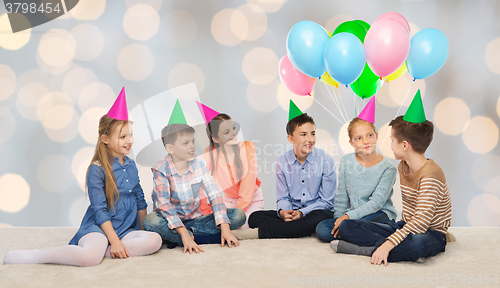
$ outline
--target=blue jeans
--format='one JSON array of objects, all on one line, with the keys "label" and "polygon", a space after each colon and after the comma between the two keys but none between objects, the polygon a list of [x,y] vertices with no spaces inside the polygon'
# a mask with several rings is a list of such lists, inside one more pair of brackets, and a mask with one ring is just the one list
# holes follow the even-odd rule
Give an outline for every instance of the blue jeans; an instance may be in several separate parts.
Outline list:
[{"label": "blue jeans", "polygon": [[[153,212],[146,216],[143,221],[143,226],[144,230],[158,233],[164,241],[175,243],[181,246],[183,245],[181,237],[178,233],[174,232],[175,229],[170,229],[166,220],[160,214]],[[181,220],[188,231],[191,235],[214,235],[220,233],[220,229],[217,229],[213,213],[202,216],[192,219]],[[246,221],[246,216],[243,210],[239,208],[227,208],[227,215],[230,221],[230,229],[233,230],[242,226]]]},{"label": "blue jeans", "polygon": [[[386,238],[393,234],[397,229],[401,229],[406,224],[403,220],[396,223],[374,223],[369,221],[357,220],[344,220],[339,227],[339,238],[348,242],[361,246],[376,246],[372,253],[387,240]],[[427,230],[425,233],[419,234],[410,233],[402,242],[389,252],[388,262],[409,261],[414,261],[422,257],[429,257],[434,256],[441,252],[445,252],[446,240],[446,235],[437,231]]]},{"label": "blue jeans", "polygon": [[[317,225],[316,230],[316,234],[319,239],[324,242],[328,242],[340,238],[335,238],[331,231],[333,230],[335,222],[338,218],[328,219],[324,220]],[[364,220],[374,222],[383,223],[394,222],[394,220],[390,220],[387,216],[383,211],[379,211],[372,214],[367,215],[359,220]]]}]

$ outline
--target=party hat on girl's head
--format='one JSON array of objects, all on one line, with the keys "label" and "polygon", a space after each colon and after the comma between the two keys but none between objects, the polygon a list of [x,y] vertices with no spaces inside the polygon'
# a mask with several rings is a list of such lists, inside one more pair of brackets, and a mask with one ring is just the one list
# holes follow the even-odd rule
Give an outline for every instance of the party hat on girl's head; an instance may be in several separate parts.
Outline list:
[{"label": "party hat on girl's head", "polygon": [[413,123],[421,123],[426,121],[423,105],[420,92],[420,88],[414,97],[403,118],[403,120]]},{"label": "party hat on girl's head", "polygon": [[108,117],[118,120],[121,120],[128,121],[128,113],[124,87],[123,87],[120,93],[112,106],[107,114]]},{"label": "party hat on girl's head", "polygon": [[174,124],[187,124],[187,122],[186,120],[183,112],[178,99],[177,99],[173,110],[168,123],[167,125]]},{"label": "party hat on girl's head", "polygon": [[375,97],[372,97],[372,98],[361,112],[357,117],[368,122],[373,123],[375,122]]},{"label": "party hat on girl's head", "polygon": [[220,113],[216,111],[197,101],[196,102],[201,113],[203,117],[206,124],[208,125],[209,122],[215,117],[220,114]]},{"label": "party hat on girl's head", "polygon": [[303,114],[303,112],[298,108],[294,102],[290,99],[289,110],[289,121],[296,117],[297,117]]}]

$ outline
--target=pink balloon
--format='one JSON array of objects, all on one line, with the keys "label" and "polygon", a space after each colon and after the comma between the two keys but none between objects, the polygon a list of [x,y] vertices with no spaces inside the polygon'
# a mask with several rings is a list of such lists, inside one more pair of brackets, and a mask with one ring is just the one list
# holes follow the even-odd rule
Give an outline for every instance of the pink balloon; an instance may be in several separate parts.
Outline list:
[{"label": "pink balloon", "polygon": [[410,27],[407,21],[401,14],[394,12],[387,12],[378,17],[373,23],[374,24],[379,21],[385,19],[391,19],[399,22],[400,23],[407,29],[408,33],[410,33]]},{"label": "pink balloon", "polygon": [[409,34],[404,26],[397,21],[389,19],[383,19],[373,24],[366,34],[364,45],[365,46],[366,58],[367,63],[374,73],[380,77],[385,77],[396,71],[405,61],[409,53],[410,47],[410,41]]},{"label": "pink balloon", "polygon": [[281,81],[285,87],[291,92],[298,95],[308,95],[310,96],[317,78],[312,78],[301,72],[296,68],[293,65],[290,61],[287,55],[283,56],[279,63],[279,73]]}]

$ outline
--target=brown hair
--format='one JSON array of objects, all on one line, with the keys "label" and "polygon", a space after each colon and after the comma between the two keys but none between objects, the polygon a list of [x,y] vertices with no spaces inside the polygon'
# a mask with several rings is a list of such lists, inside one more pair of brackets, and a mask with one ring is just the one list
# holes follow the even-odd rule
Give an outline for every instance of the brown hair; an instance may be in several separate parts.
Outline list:
[{"label": "brown hair", "polygon": [[399,116],[391,121],[388,125],[392,127],[393,135],[397,140],[400,144],[403,141],[407,141],[412,147],[414,151],[420,154],[424,153],[432,141],[433,137],[434,126],[432,122],[427,120],[421,123],[414,123],[403,120],[403,116]]},{"label": "brown hair", "polygon": [[287,123],[286,127],[286,131],[288,135],[293,135],[293,133],[297,127],[299,127],[306,123],[310,123],[314,125],[315,125],[313,118],[308,115],[306,114],[308,113],[305,113],[292,119]]},{"label": "brown hair", "polygon": [[179,136],[187,133],[191,133],[194,134],[195,132],[194,128],[186,124],[171,124],[164,127],[161,132],[163,145],[169,144],[173,145]]},{"label": "brown hair", "polygon": [[375,125],[372,123],[356,117],[357,118],[352,119],[349,124],[347,128],[347,129],[348,134],[349,136],[350,141],[352,137],[352,133],[351,131],[355,126],[363,124],[367,124],[370,125],[374,132],[377,133]]},{"label": "brown hair", "polygon": [[[121,125],[120,134],[122,127],[130,122],[128,121],[114,119],[104,114],[99,120],[98,135],[97,143],[93,157],[91,161],[91,165],[97,161],[104,170],[105,178],[105,193],[108,211],[116,204],[119,199],[119,194],[112,168],[113,158],[114,158],[111,149],[108,145],[101,141],[101,136],[104,135],[109,138],[118,125]],[[87,170],[86,179],[88,179],[88,173],[90,166]]]},{"label": "brown hair", "polygon": [[[215,170],[217,165],[214,165],[214,161],[213,150],[217,150],[217,160],[221,149],[219,144],[213,141],[212,137],[218,138],[219,128],[220,124],[224,121],[231,120],[231,118],[228,114],[220,113],[211,120],[208,124],[206,129],[207,133],[210,143],[210,151],[209,151],[211,159],[212,169],[212,175]],[[240,150],[238,145],[235,145],[232,147],[235,154],[235,164],[238,178],[240,181],[243,173],[243,165],[240,154]],[[224,155],[226,150],[223,150]]]}]

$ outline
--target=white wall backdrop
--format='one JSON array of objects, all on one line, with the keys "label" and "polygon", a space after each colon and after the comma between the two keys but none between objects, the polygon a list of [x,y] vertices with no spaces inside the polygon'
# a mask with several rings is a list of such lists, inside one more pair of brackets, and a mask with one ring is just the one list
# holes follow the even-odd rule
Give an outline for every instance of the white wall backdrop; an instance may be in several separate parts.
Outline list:
[{"label": "white wall backdrop", "polygon": [[[274,164],[278,156],[290,148],[286,139],[285,127],[288,117],[288,101],[292,98],[302,110],[314,117],[317,125],[317,146],[326,150],[338,161],[344,153],[350,152],[345,126],[331,115],[340,116],[326,87],[318,81],[311,96],[294,96],[281,85],[278,74],[278,60],[286,54],[286,33],[300,20],[311,20],[332,31],[343,21],[358,19],[371,23],[383,13],[393,11],[402,14],[410,23],[412,35],[424,28],[438,28],[448,37],[450,49],[448,60],[440,71],[426,79],[416,81],[403,104],[412,79],[408,74],[384,85],[379,93],[375,124],[380,132],[379,146],[382,154],[392,159],[388,140],[381,145],[388,130],[387,125],[402,104],[402,115],[417,89],[421,88],[427,118],[435,123],[434,140],[427,152],[445,171],[452,196],[453,208],[453,226],[500,226],[500,150],[498,146],[500,115],[500,0],[466,1],[447,0],[437,1],[356,0],[346,1],[250,0],[246,1],[188,0],[181,1],[139,0],[112,1],[100,0],[81,0],[75,8],[60,18],[29,30],[12,34],[4,6],[0,6],[0,226],[78,226],[88,204],[84,189],[84,176],[95,146],[98,119],[109,109],[123,85],[126,89],[129,110],[165,91],[194,81],[202,102],[215,110],[229,114],[241,125],[244,139],[254,141],[257,147],[259,171],[266,208],[275,209],[275,187]],[[151,204],[152,177],[148,167],[140,166],[139,171],[147,201]],[[353,116],[355,98],[352,92],[341,87],[339,91]],[[207,145],[203,131],[197,134],[199,152]],[[400,189],[396,183],[394,200],[401,211]]]}]

